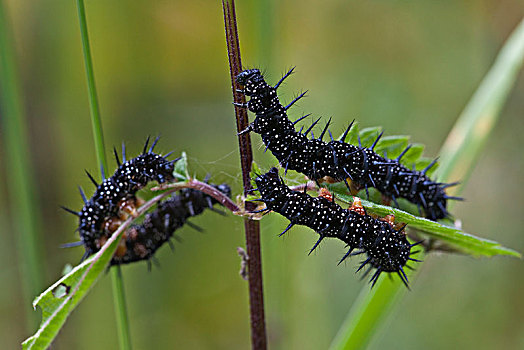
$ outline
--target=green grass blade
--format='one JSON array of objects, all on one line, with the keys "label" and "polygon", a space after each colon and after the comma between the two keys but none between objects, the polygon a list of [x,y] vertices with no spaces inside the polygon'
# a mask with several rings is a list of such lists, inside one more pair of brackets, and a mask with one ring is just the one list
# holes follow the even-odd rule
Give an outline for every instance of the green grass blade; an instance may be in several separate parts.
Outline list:
[{"label": "green grass blade", "polygon": [[[13,224],[13,233],[17,238],[17,249],[19,256],[19,263],[21,267],[23,295],[28,304],[43,287],[42,255],[40,249],[39,239],[40,213],[36,205],[38,202],[35,197],[35,183],[30,159],[29,140],[19,81],[10,23],[2,0],[0,0],[0,114],[3,127],[4,147],[6,158],[6,171],[5,175],[8,185],[10,212],[10,220]],[[27,315],[28,327],[37,324],[37,319],[28,306]]]},{"label": "green grass blade", "polygon": [[77,0],[77,4],[79,21],[81,34],[83,51],[87,82],[89,99],[91,120],[95,146],[98,161],[100,166],[107,170],[107,162],[105,152],[104,140],[97,93],[90,47],[84,1],[82,0]]},{"label": "green grass blade", "polygon": [[399,288],[400,281],[387,278],[380,278],[371,291],[368,286],[363,288],[353,305],[359,306],[352,308],[332,342],[330,349],[343,349],[347,350],[354,349],[363,349],[370,341],[378,324],[380,324],[391,312],[399,299],[405,287]]},{"label": "green grass blade", "polygon": [[[78,13],[81,35],[88,89],[92,126],[97,159],[100,167],[107,170],[107,162],[106,158],[102,125],[100,116],[99,105],[96,88],[92,61],[89,40],[85,8],[83,0],[77,0]],[[122,274],[120,270],[120,266],[110,270],[111,274],[116,315],[120,349],[131,349],[131,341],[128,317],[126,308]]]},{"label": "green grass blade", "polygon": [[401,163],[407,167],[411,167],[413,163],[417,163],[416,162],[422,155],[424,151],[425,147],[425,145],[418,143],[412,143],[410,148],[401,159]]},{"label": "green grass blade", "polygon": [[376,153],[384,155],[385,151],[387,154],[387,158],[391,159],[395,158],[405,149],[409,142],[409,136],[403,135],[397,135],[395,136],[383,136],[378,143],[375,148]]},{"label": "green grass blade", "polygon": [[126,300],[121,266],[119,265],[111,268],[112,285],[113,297],[115,304],[114,306],[116,317],[118,324],[117,328],[119,340],[119,345],[121,349],[132,349],[130,332],[129,319],[127,313]]},{"label": "green grass blade", "polygon": [[440,177],[449,181],[459,180],[465,182],[471,173],[483,147],[500,116],[500,112],[512,88],[522,66],[524,51],[524,20],[522,20],[501,49],[492,67],[485,77],[467,105],[447,138],[441,150],[441,164],[446,164],[446,168],[441,166],[439,171]]},{"label": "green grass blade", "polygon": [[[465,183],[473,165],[498,118],[498,114],[509,93],[524,60],[524,19],[513,32],[498,55],[494,64],[482,82],[479,88],[464,110],[451,132],[449,137],[441,151],[441,164],[440,168],[441,180],[460,179]],[[396,302],[405,288],[398,281],[394,283],[383,277],[375,286],[371,293],[366,288],[362,290],[359,297],[352,307],[347,317],[331,345],[330,349],[362,349],[367,345],[385,318],[391,313]]]}]

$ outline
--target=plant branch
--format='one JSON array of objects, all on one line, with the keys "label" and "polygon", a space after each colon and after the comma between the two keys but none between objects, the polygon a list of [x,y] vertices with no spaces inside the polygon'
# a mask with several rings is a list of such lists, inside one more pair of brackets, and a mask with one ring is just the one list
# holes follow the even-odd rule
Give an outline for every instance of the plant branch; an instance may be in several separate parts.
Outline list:
[{"label": "plant branch", "polygon": [[157,186],[152,188],[151,191],[156,191],[174,188],[180,189],[185,188],[192,188],[198,190],[211,196],[216,200],[222,205],[233,212],[237,212],[241,210],[232,200],[223,193],[218,190],[214,187],[206,183],[199,181],[195,179],[190,179],[186,182],[182,183],[173,183]]},{"label": "plant branch", "polygon": [[[246,245],[248,257],[248,273],[251,329],[251,337],[252,349],[267,349],[267,343],[264,310],[262,272],[260,248],[260,229],[259,222],[245,218],[244,222],[246,238]],[[222,0],[224,18],[226,39],[228,52],[233,100],[238,103],[244,103],[245,99],[243,95],[236,90],[240,87],[236,82],[235,78],[242,69],[235,10],[234,0]],[[252,188],[250,177],[251,168],[253,160],[250,137],[248,132],[238,136],[244,192],[246,196]],[[237,133],[247,128],[248,124],[247,111],[235,105],[235,110],[237,125]],[[246,210],[253,210],[254,203],[246,202]]]}]

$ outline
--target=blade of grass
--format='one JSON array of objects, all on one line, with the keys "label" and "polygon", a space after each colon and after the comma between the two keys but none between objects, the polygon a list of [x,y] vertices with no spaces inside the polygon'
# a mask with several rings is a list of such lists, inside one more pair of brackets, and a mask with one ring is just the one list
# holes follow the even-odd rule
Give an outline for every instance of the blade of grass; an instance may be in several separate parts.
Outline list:
[{"label": "blade of grass", "polygon": [[[524,18],[510,36],[500,51],[492,67],[485,77],[460,116],[441,149],[440,164],[446,164],[446,167],[441,166],[439,172],[441,179],[453,181],[458,180],[465,182],[469,177],[484,145],[500,116],[500,112],[506,99],[510,92],[522,66],[524,51]],[[458,186],[456,190],[460,190],[463,186]]]},{"label": "blade of grass", "polygon": [[77,4],[82,43],[88,90],[92,127],[97,158],[100,166],[107,170],[107,162],[105,152],[105,148],[102,125],[100,115],[98,98],[96,88],[91,52],[88,33],[86,16],[84,2],[83,0],[77,0]]},{"label": "blade of grass", "polygon": [[[10,211],[10,220],[13,224],[11,233],[17,237],[17,250],[21,276],[24,305],[29,305],[30,302],[43,286],[42,256],[39,239],[40,214],[37,205],[34,176],[30,158],[29,141],[26,118],[21,94],[11,29],[11,23],[6,12],[4,2],[0,0],[0,106],[4,131],[4,147],[6,158],[6,179],[9,185],[8,187]],[[26,310],[27,327],[33,327],[38,324],[37,317],[28,306]]]},{"label": "blade of grass", "polygon": [[[91,118],[94,140],[98,163],[101,169],[107,169],[107,162],[105,154],[105,150],[102,126],[99,109],[99,105],[96,88],[92,61],[89,41],[85,8],[83,0],[77,0],[77,4],[85,67],[87,79]],[[131,340],[129,326],[122,275],[120,265],[111,269],[111,274],[116,315],[120,349],[131,349]]]},{"label": "blade of grass", "polygon": [[125,293],[122,273],[120,264],[111,268],[111,276],[113,293],[113,297],[115,304],[115,309],[120,349],[125,350],[132,349],[130,332],[129,319],[126,304]]},{"label": "blade of grass", "polygon": [[[501,108],[511,89],[524,60],[524,20],[522,20],[506,42],[497,57],[494,64],[469,102],[453,128],[441,151],[441,164],[440,168],[441,180],[460,179],[465,183],[473,165],[496,122]],[[333,340],[330,349],[362,349],[368,344],[385,318],[392,313],[394,307],[405,289],[400,282],[393,283],[384,277],[375,286],[371,292],[365,287],[352,307],[346,319]]]}]

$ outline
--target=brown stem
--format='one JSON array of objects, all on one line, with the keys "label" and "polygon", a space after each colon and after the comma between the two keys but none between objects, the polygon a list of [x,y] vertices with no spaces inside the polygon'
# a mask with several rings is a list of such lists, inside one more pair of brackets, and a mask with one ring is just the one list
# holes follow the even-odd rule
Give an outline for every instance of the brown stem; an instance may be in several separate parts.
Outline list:
[{"label": "brown stem", "polygon": [[211,196],[226,208],[234,212],[239,212],[241,209],[228,197],[223,193],[218,190],[214,187],[206,183],[199,181],[195,179],[191,179],[186,182],[181,183],[179,182],[164,184],[152,188],[151,190],[154,191],[164,190],[172,188],[182,189],[183,188],[190,188],[198,190]]},{"label": "brown stem", "polygon": [[[248,261],[248,272],[252,349],[263,350],[267,349],[267,341],[265,323],[263,293],[262,273],[260,247],[260,229],[259,222],[248,219],[244,220]],[[227,45],[233,96],[234,102],[245,103],[245,99],[242,93],[237,92],[238,86],[235,79],[242,69],[236,20],[234,0],[222,0],[223,7],[226,39]],[[245,133],[238,136],[244,191],[246,196],[252,188],[250,179],[250,175],[252,162],[252,151],[249,133]],[[248,122],[247,111],[235,105],[235,110],[237,125],[237,133],[248,127]],[[250,202],[246,202],[246,210],[253,210],[254,203]]]}]

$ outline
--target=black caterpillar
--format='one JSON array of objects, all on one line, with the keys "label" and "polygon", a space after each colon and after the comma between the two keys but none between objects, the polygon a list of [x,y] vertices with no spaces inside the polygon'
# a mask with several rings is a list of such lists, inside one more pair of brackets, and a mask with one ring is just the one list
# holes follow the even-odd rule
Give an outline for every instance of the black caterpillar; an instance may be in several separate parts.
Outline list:
[{"label": "black caterpillar", "polygon": [[[218,202],[214,198],[200,191],[188,188],[181,190],[179,194],[171,196],[168,200],[159,203],[156,209],[150,213],[146,214],[143,221],[140,225],[133,225],[125,232],[116,253],[111,262],[111,265],[124,264],[142,260],[148,260],[152,258],[156,250],[162,246],[165,242],[169,242],[174,232],[186,223],[199,230],[198,226],[187,222],[188,218],[199,215],[207,208],[218,211],[212,207]],[[231,196],[231,189],[227,184],[213,185],[212,186],[229,197]]]},{"label": "black caterpillar", "polygon": [[[122,149],[123,165],[119,159],[118,153],[114,150],[115,158],[119,167],[111,177],[106,179],[99,186],[88,172],[89,177],[97,187],[93,197],[87,200],[81,187],[80,192],[84,202],[84,208],[79,212],[63,207],[69,212],[79,216],[79,230],[81,241],[64,245],[66,247],[84,245],[86,251],[83,259],[97,252],[105,243],[112,233],[116,231],[129,214],[134,215],[136,208],[140,206],[142,201],[135,196],[136,192],[145,186],[151,181],[162,183],[173,180],[174,164],[178,159],[168,162],[167,158],[170,154],[162,156],[152,152],[159,138],[155,139],[148,151],[149,137],[144,147],[142,154],[128,161],[125,158],[125,148]],[[144,219],[140,225],[133,225],[124,233],[116,252],[111,261],[111,265],[124,264],[142,260],[150,260],[154,254],[165,242],[169,242],[175,231],[186,223],[199,230],[198,226],[187,222],[187,218],[199,215],[207,208],[220,212],[212,207],[217,202],[214,198],[197,190],[191,189],[182,189],[178,195],[174,195],[159,204],[155,210],[145,215]],[[231,193],[230,187],[226,184],[212,186],[229,197]]]},{"label": "black caterpillar", "polygon": [[152,152],[158,141],[157,137],[148,151],[149,137],[145,144],[142,154],[126,162],[125,149],[123,145],[122,150],[123,164],[119,159],[118,153],[114,150],[116,161],[119,167],[112,176],[106,179],[99,185],[87,171],[88,176],[97,188],[92,197],[88,200],[80,187],[80,193],[84,201],[84,206],[80,212],[63,207],[67,211],[79,217],[78,229],[81,241],[66,246],[84,245],[86,251],[84,258],[98,251],[103,244],[111,234],[119,226],[117,221],[127,212],[132,212],[136,206],[136,200],[135,193],[152,181],[160,183],[173,180],[174,165],[178,158],[172,161],[167,160],[168,155],[163,156]]},{"label": "black caterpillar", "polygon": [[279,101],[276,90],[293,71],[292,69],[274,86],[268,85],[257,68],[241,72],[236,78],[237,83],[245,87],[240,91],[251,98],[246,104],[236,104],[245,107],[257,115],[255,119],[244,132],[252,131],[261,135],[266,148],[270,150],[284,168],[299,171],[315,181],[328,176],[337,182],[344,181],[349,189],[348,179],[359,188],[363,188],[374,187],[397,204],[397,198],[404,198],[418,206],[420,213],[422,207],[427,219],[436,220],[448,217],[447,204],[448,199],[462,200],[462,198],[447,196],[444,189],[458,183],[436,183],[425,174],[435,164],[436,159],[422,171],[411,170],[399,163],[411,146],[407,147],[396,159],[388,159],[378,155],[373,150],[382,135],[381,133],[370,148],[348,144],[345,140],[353,123],[346,130],[340,140],[334,140],[330,133],[331,141],[326,143],[322,139],[328,129],[329,121],[318,138],[308,139],[307,135],[318,122],[320,117],[304,133],[295,131],[294,125],[307,116],[305,116],[292,123],[288,118],[286,112],[305,92],[284,107]]},{"label": "black caterpillar", "polygon": [[[393,218],[389,218],[384,221],[375,218],[367,214],[362,206],[356,201],[349,210],[344,209],[334,202],[331,196],[325,194],[315,198],[310,196],[306,193],[294,191],[287,187],[279,176],[277,168],[272,168],[268,173],[260,175],[254,180],[261,195],[260,199],[267,207],[256,212],[275,211],[290,220],[290,225],[279,235],[282,235],[295,225],[303,225],[312,229],[321,236],[311,250],[310,253],[317,247],[324,238],[338,238],[348,246],[349,250],[340,261],[339,264],[350,255],[367,254],[367,259],[362,262],[357,271],[361,270],[364,266],[370,265],[363,277],[368,275],[372,268],[377,269],[369,281],[374,285],[382,272],[396,272],[404,284],[408,287],[408,279],[403,268],[408,261],[420,261],[410,257],[412,247],[419,243],[409,244],[404,231],[405,225],[398,229],[394,229]],[[355,249],[360,250],[352,254]]]}]

